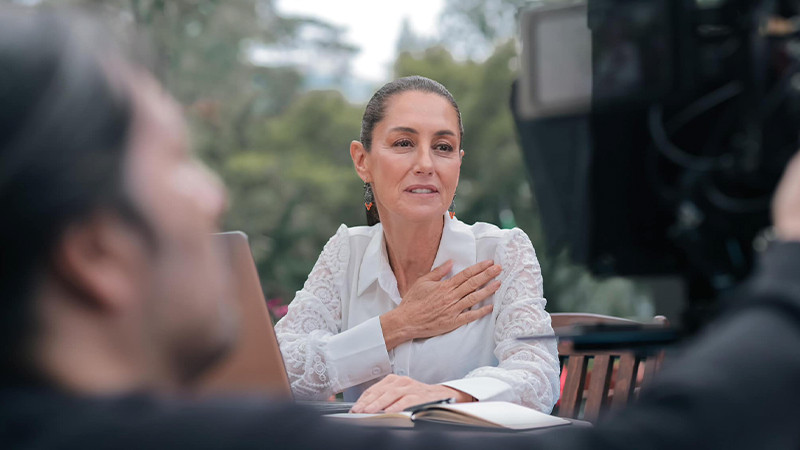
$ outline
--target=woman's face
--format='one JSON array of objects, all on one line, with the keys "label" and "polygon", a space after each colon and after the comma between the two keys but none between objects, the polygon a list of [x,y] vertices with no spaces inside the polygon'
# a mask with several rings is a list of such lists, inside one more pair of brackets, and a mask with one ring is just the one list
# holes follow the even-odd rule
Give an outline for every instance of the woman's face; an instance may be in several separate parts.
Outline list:
[{"label": "woman's face", "polygon": [[392,217],[416,222],[430,220],[445,213],[452,201],[458,183],[462,156],[458,116],[453,106],[442,96],[433,93],[414,91],[407,91],[393,96],[388,99],[383,120],[374,127],[372,139],[372,148],[370,152],[360,151],[361,159],[354,155],[357,170],[364,180],[372,183],[375,200],[382,220]]}]

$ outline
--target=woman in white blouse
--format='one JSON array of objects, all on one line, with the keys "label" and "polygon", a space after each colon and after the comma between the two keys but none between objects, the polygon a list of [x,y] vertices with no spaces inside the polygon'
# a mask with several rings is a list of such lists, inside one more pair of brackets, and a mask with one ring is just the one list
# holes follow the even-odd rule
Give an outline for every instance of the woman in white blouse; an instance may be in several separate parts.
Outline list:
[{"label": "woman in white blouse", "polygon": [[365,183],[365,204],[370,227],[341,227],[327,243],[302,290],[298,291],[286,315],[275,327],[296,399],[324,399],[343,390],[346,401],[356,401],[353,412],[397,411],[414,404],[452,397],[459,401],[506,400],[549,413],[559,396],[559,366],[555,341],[532,343],[516,341],[516,336],[552,333],[549,314],[545,311],[540,268],[529,238],[519,229],[503,230],[487,223],[465,224],[454,217],[452,209],[462,158],[461,141],[463,133],[459,109],[450,93],[439,83],[423,77],[405,77],[384,85],[369,101],[363,118],[360,141],[352,141],[350,151],[357,173]]}]

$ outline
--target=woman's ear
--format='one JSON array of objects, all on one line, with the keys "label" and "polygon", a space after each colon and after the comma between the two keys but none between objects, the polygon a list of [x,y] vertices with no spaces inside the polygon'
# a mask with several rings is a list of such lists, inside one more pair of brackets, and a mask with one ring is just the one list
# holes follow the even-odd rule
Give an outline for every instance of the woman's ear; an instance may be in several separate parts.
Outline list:
[{"label": "woman's ear", "polygon": [[350,154],[356,171],[364,182],[371,182],[371,176],[369,172],[368,161],[368,153],[361,142],[355,140],[350,143]]},{"label": "woman's ear", "polygon": [[460,154],[460,158],[463,160],[464,155],[465,157],[465,153],[464,149],[461,149],[459,153]]}]

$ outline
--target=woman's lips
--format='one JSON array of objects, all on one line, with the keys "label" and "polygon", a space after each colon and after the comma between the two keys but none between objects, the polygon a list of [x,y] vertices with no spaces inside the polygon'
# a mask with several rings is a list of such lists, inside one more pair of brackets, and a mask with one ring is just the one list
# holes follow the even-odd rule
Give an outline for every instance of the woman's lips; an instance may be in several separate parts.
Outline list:
[{"label": "woman's lips", "polygon": [[438,193],[438,191],[435,187],[431,186],[411,186],[406,189],[406,191],[415,194],[429,194]]}]

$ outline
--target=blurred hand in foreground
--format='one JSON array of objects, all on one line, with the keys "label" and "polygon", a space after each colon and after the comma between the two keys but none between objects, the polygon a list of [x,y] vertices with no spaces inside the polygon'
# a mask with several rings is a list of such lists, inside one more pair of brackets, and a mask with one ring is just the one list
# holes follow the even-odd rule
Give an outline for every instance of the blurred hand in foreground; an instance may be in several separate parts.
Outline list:
[{"label": "blurred hand in foreground", "polygon": [[773,201],[773,222],[777,235],[780,239],[787,240],[800,241],[800,151],[790,161],[778,186]]}]

